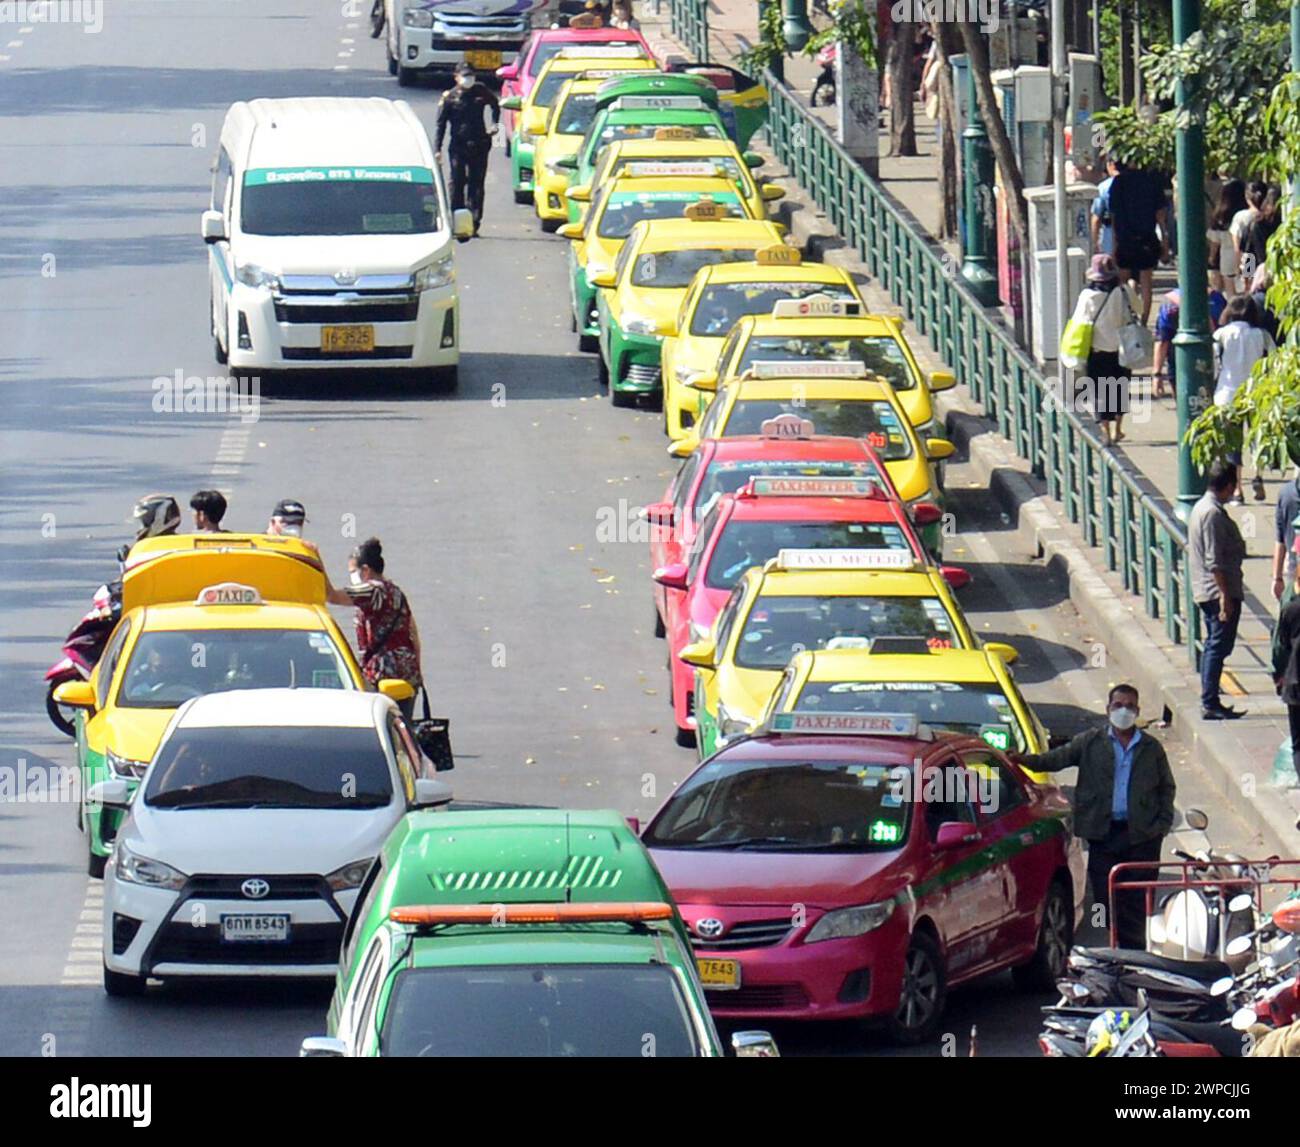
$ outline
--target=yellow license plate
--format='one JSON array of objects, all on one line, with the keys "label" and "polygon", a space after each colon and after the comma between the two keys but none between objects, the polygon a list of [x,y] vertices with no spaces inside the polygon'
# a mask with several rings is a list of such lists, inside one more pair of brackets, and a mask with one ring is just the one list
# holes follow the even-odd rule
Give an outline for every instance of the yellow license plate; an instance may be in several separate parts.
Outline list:
[{"label": "yellow license plate", "polygon": [[701,982],[706,989],[738,989],[741,985],[741,971],[739,962],[735,960],[705,959],[697,959],[697,966]]},{"label": "yellow license plate", "polygon": [[325,352],[373,352],[375,348],[374,325],[349,325],[347,326],[323,326],[321,332],[321,350]]},{"label": "yellow license plate", "polygon": [[472,50],[465,53],[466,62],[476,70],[483,70],[494,69],[502,65],[502,52],[493,50]]}]

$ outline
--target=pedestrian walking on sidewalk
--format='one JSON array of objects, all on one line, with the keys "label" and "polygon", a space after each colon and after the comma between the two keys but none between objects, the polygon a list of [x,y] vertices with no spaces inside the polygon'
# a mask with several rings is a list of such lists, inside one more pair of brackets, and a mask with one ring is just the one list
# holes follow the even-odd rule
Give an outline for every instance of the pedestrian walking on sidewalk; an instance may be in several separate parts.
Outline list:
[{"label": "pedestrian walking on sidewalk", "polygon": [[[1154,386],[1153,395],[1158,398],[1177,393],[1173,368],[1172,343],[1178,329],[1180,318],[1181,291],[1176,288],[1167,292],[1157,313],[1155,328],[1153,365],[1151,371]],[[1212,333],[1216,328],[1228,301],[1220,291],[1211,286],[1207,290],[1209,326]]]},{"label": "pedestrian walking on sidewalk", "polygon": [[[1088,873],[1094,902],[1108,903],[1110,872],[1117,864],[1160,860],[1164,839],[1173,825],[1176,784],[1163,745],[1150,733],[1136,728],[1141,705],[1137,688],[1129,684],[1117,684],[1107,696],[1107,726],[1090,729],[1059,748],[1037,755],[1008,754],[1014,763],[1033,771],[1053,772],[1075,767],[1079,770],[1073,798],[1075,835],[1088,842]],[[1128,891],[1117,895],[1115,924],[1121,948],[1145,948],[1145,910],[1142,892]],[[1118,878],[1127,881],[1156,879],[1159,866],[1125,871]]]},{"label": "pedestrian walking on sidewalk", "polygon": [[1142,302],[1140,315],[1143,326],[1148,323],[1152,306],[1152,273],[1159,262],[1169,262],[1167,202],[1160,178],[1154,173],[1131,168],[1121,162],[1109,190],[1108,197],[1115,238],[1115,259],[1124,282],[1134,281],[1138,284]]},{"label": "pedestrian walking on sidewalk", "polygon": [[1297,561],[1295,546],[1298,527],[1300,523],[1300,466],[1296,466],[1290,480],[1284,482],[1279,492],[1275,515],[1275,542],[1272,571],[1272,594],[1280,602],[1296,575]]},{"label": "pedestrian walking on sidewalk", "polygon": [[1201,703],[1203,720],[1239,719],[1246,712],[1222,704],[1220,685],[1224,664],[1235,646],[1244,594],[1243,567],[1246,549],[1241,533],[1225,507],[1238,483],[1238,467],[1231,462],[1222,459],[1211,467],[1206,491],[1193,507],[1188,520],[1187,574],[1191,579],[1193,594],[1205,625],[1205,637],[1201,659]]},{"label": "pedestrian walking on sidewalk", "polygon": [[1218,201],[1211,216],[1207,230],[1208,249],[1208,270],[1210,283],[1230,297],[1238,292],[1235,284],[1238,268],[1236,245],[1230,230],[1232,222],[1238,212],[1246,209],[1246,185],[1241,179],[1229,179],[1221,185]]},{"label": "pedestrian walking on sidewalk", "polygon": [[1106,163],[1107,177],[1098,184],[1097,191],[1091,206],[1090,228],[1093,252],[1115,255],[1114,231],[1109,198],[1109,194],[1119,167],[1113,158],[1107,158]]},{"label": "pedestrian walking on sidewalk", "polygon": [[1237,281],[1234,287],[1238,293],[1248,290],[1249,277],[1253,272],[1253,266],[1247,271],[1243,263],[1243,258],[1247,236],[1255,223],[1260,217],[1269,186],[1259,181],[1251,181],[1246,188],[1246,203],[1244,207],[1235,212],[1229,225],[1229,231],[1235,248],[1237,267]]},{"label": "pedestrian walking on sidewalk", "polygon": [[[1242,386],[1248,384],[1255,363],[1276,348],[1273,339],[1263,327],[1260,309],[1251,294],[1238,294],[1230,300],[1222,313],[1220,323],[1213,335],[1216,382],[1213,400],[1217,408],[1229,405]],[[1262,502],[1266,493],[1257,468],[1253,481],[1254,499]],[[1239,483],[1232,499],[1233,504],[1242,504],[1239,469]],[[1241,468],[1243,458],[1238,453],[1229,458]]]},{"label": "pedestrian walking on sidewalk", "polygon": [[1108,254],[1093,255],[1085,286],[1077,302],[1072,322],[1091,326],[1091,340],[1085,368],[1092,389],[1094,414],[1098,421],[1106,445],[1111,447],[1123,439],[1122,419],[1129,406],[1129,376],[1119,359],[1119,335],[1133,305],[1132,293],[1121,282],[1115,260]]},{"label": "pedestrian walking on sidewalk", "polygon": [[[1287,709],[1293,763],[1300,773],[1300,568],[1293,562],[1295,572],[1281,599],[1281,611],[1273,632],[1272,643],[1272,667],[1275,686]],[[1294,560],[1294,542],[1292,556]]]},{"label": "pedestrian walking on sidewalk", "polygon": [[633,13],[632,0],[613,0],[610,15],[608,22],[609,26],[618,29],[632,31],[640,29],[640,25]]}]

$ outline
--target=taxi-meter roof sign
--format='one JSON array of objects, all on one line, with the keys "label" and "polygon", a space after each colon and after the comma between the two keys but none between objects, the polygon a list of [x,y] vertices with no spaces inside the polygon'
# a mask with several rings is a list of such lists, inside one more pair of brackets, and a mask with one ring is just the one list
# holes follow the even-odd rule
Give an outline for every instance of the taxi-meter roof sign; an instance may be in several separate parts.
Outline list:
[{"label": "taxi-meter roof sign", "polygon": [[771,730],[777,733],[915,737],[918,732],[918,720],[916,714],[798,711],[776,714],[772,718]]},{"label": "taxi-meter roof sign", "polygon": [[771,313],[773,318],[832,317],[856,317],[862,315],[862,305],[855,300],[837,299],[823,293],[816,293],[797,299],[784,299],[776,302]]},{"label": "taxi-meter roof sign", "polygon": [[783,549],[778,552],[778,567],[788,570],[910,570],[917,563],[909,549],[797,549]]},{"label": "taxi-meter roof sign", "polygon": [[866,364],[859,361],[806,361],[796,360],[759,360],[752,363],[746,372],[755,379],[798,378],[865,379],[870,376]]},{"label": "taxi-meter roof sign", "polygon": [[749,480],[742,492],[755,496],[778,497],[782,496],[874,498],[881,496],[882,492],[878,483],[873,479],[829,476],[756,476]]}]

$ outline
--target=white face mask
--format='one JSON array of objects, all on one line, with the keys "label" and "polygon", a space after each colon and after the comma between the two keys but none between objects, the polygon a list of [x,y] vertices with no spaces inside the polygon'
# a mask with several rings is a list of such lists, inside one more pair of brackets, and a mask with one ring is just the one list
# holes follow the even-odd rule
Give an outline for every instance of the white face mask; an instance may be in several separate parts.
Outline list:
[{"label": "white face mask", "polygon": [[474,86],[475,80],[474,76],[463,75],[457,78],[458,85],[461,89],[468,90]]},{"label": "white face mask", "polygon": [[359,571],[354,569],[350,571],[350,581],[352,585],[357,586],[363,584],[363,579]]},{"label": "white face mask", "polygon": [[1108,715],[1111,725],[1120,731],[1126,731],[1134,727],[1137,720],[1138,714],[1136,710],[1126,707],[1119,707],[1110,710]]}]

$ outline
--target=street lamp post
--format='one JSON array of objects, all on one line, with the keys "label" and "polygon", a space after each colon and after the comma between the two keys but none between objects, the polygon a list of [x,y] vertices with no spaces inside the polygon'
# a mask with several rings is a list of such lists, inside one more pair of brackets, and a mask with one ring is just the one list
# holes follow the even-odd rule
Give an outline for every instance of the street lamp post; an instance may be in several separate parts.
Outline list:
[{"label": "street lamp post", "polygon": [[[1199,115],[1180,120],[1176,133],[1178,261],[1178,280],[1180,293],[1179,328],[1173,340],[1178,422],[1178,503],[1174,510],[1183,521],[1205,489],[1204,479],[1193,464],[1186,436],[1191,421],[1209,405],[1213,383],[1213,359],[1207,300],[1207,250],[1204,196],[1204,129]],[[1180,45],[1200,29],[1200,0],[1175,0],[1173,7],[1173,40]],[[1186,106],[1188,95],[1185,84],[1179,81],[1174,97],[1180,110]]]},{"label": "street lamp post", "polygon": [[967,125],[963,132],[964,172],[964,212],[965,226],[962,277],[983,306],[996,306],[998,302],[998,283],[993,267],[993,254],[996,244],[996,217],[994,205],[995,164],[992,150],[977,102],[974,68],[966,68],[967,89]]}]

